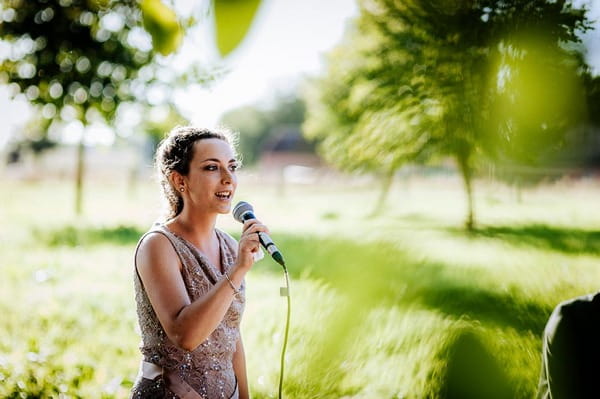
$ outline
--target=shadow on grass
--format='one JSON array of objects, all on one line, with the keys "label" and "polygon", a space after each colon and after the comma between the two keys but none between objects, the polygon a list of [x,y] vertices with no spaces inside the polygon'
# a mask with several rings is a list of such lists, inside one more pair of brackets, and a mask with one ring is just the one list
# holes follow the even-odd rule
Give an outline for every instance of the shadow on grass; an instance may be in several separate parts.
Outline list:
[{"label": "shadow on grass", "polygon": [[[309,278],[321,280],[349,297],[360,306],[366,308],[381,305],[391,306],[420,304],[425,307],[437,310],[455,318],[466,317],[504,327],[510,327],[520,331],[531,331],[537,334],[541,332],[552,309],[526,300],[517,295],[481,288],[481,281],[485,280],[485,270],[470,270],[468,276],[445,264],[418,260],[388,243],[359,244],[353,241],[309,236],[278,235],[278,244],[286,256],[290,274],[293,279]],[[103,227],[83,227],[68,226],[55,230],[35,230],[34,235],[47,246],[86,246],[103,244],[134,245],[144,233],[141,229],[131,226]],[[267,260],[258,264],[254,269],[277,272],[281,269],[272,262]],[[523,240],[519,235],[525,233],[516,233],[514,240]]]},{"label": "shadow on grass", "polygon": [[510,327],[520,332],[530,331],[536,335],[540,335],[553,308],[544,306],[513,297],[512,295],[496,293],[470,286],[442,286],[440,287],[433,287],[429,290],[421,291],[419,301],[430,308],[436,309],[451,316],[468,317],[475,320],[501,327]]},{"label": "shadow on grass", "polygon": [[460,332],[451,342],[443,355],[446,360],[446,368],[440,386],[439,398],[444,399],[511,399],[516,396],[511,384],[510,380],[482,338],[473,331],[467,329]]},{"label": "shadow on grass", "polygon": [[[600,255],[600,231],[593,231],[577,229],[556,227],[538,224],[533,225],[517,226],[492,226],[479,228],[470,233],[460,231],[461,234],[467,234],[471,237],[481,237],[497,239],[504,241],[512,245],[525,246],[529,246],[545,250],[552,250],[570,254],[583,254]],[[459,230],[452,230],[452,232],[459,232]]]},{"label": "shadow on grass", "polygon": [[[359,244],[346,240],[288,236],[278,236],[279,246],[286,255],[290,274],[293,279],[306,278],[320,280],[349,297],[360,306],[367,308],[378,306],[417,305],[436,310],[455,318],[468,318],[501,327],[509,327],[522,332],[530,331],[539,336],[553,308],[532,301],[513,292],[502,292],[494,290],[484,268],[464,270],[446,264],[416,259],[388,243]],[[259,266],[261,270],[278,271],[278,266]]]},{"label": "shadow on grass", "polygon": [[[339,365],[334,364],[346,348],[351,347],[352,339],[361,333],[362,323],[371,310],[381,308],[427,309],[453,320],[480,327],[488,331],[498,328],[515,330],[520,335],[540,336],[553,308],[515,292],[506,292],[498,288],[496,281],[487,274],[486,267],[465,269],[453,265],[421,259],[390,244],[376,242],[361,244],[348,240],[289,235],[277,235],[278,246],[286,256],[293,286],[293,280],[315,280],[323,283],[342,297],[333,317],[321,329],[326,332],[321,347],[315,348],[309,369],[325,370],[337,380],[342,380],[345,372]],[[430,389],[443,393],[442,398],[512,398],[513,388],[525,383],[533,386],[531,381],[508,381],[497,364],[498,356],[494,356],[473,336],[465,335],[454,341],[453,331],[439,331],[454,347],[440,354],[447,374],[429,380]],[[256,265],[253,272],[279,273],[279,267],[269,259]],[[479,386],[477,379],[496,374],[498,380],[493,381],[493,386]],[[325,388],[315,382],[316,386],[307,388],[307,392],[319,392]],[[468,386],[460,387],[467,378],[473,378]],[[420,327],[416,325],[409,328],[417,334]],[[489,397],[487,388],[498,395]],[[472,370],[470,377],[463,370]],[[423,331],[424,335],[429,336],[431,332]],[[519,365],[506,364],[508,368]],[[339,391],[340,397],[347,392]]]},{"label": "shadow on grass", "polygon": [[81,227],[67,226],[53,230],[33,230],[34,237],[46,245],[51,247],[62,246],[86,246],[104,244],[127,245],[135,245],[139,239],[144,233],[141,229],[131,226],[125,226],[121,225],[116,227]]}]

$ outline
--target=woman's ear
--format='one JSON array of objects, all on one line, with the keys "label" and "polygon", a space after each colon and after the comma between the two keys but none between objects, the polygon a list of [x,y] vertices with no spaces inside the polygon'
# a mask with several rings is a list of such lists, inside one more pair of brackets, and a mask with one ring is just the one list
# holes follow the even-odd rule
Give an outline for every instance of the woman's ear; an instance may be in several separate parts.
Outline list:
[{"label": "woman's ear", "polygon": [[178,172],[173,170],[169,176],[169,180],[172,186],[176,191],[180,191],[180,187],[184,187],[184,179],[182,175]]}]

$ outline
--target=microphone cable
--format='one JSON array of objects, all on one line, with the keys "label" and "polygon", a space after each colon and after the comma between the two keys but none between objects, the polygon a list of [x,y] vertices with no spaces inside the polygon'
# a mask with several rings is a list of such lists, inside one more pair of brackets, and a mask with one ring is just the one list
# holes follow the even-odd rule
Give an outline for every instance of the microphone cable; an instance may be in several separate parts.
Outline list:
[{"label": "microphone cable", "polygon": [[[265,233],[258,232],[260,243],[269,253],[275,261],[281,265],[283,269],[286,283],[286,287],[280,287],[280,296],[284,296],[287,297],[287,311],[284,338],[281,355],[280,368],[280,373],[278,393],[278,398],[282,399],[282,390],[284,374],[285,356],[287,346],[290,322],[291,306],[289,279],[288,271],[283,257],[269,236]],[[234,219],[241,223],[251,219],[255,219],[253,206],[248,203],[240,200],[236,205],[232,211]]]},{"label": "microphone cable", "polygon": [[287,310],[284,337],[281,355],[280,368],[280,373],[278,393],[278,398],[282,399],[282,388],[283,384],[284,372],[285,355],[287,346],[289,329],[290,322],[291,306],[290,288],[288,271],[286,267],[284,262],[280,265],[283,267],[286,284],[286,287],[280,287],[280,296],[287,296]]}]

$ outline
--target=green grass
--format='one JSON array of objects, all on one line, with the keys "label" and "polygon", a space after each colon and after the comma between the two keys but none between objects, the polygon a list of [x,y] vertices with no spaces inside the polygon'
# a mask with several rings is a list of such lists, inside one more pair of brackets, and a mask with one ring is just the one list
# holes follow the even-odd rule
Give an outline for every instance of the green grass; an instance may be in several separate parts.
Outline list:
[{"label": "green grass", "polygon": [[[284,392],[288,398],[529,398],[534,395],[539,374],[542,330],[553,307],[562,300],[595,291],[600,280],[600,214],[594,209],[600,186],[592,182],[567,182],[526,191],[522,202],[517,202],[510,190],[493,184],[477,184],[477,229],[469,234],[461,228],[465,202],[460,185],[452,178],[409,179],[395,186],[384,212],[378,218],[368,218],[377,194],[377,186],[341,181],[308,187],[270,187],[253,188],[248,177],[237,197],[253,203],[258,215],[268,224],[289,265],[292,287],[292,318]],[[65,396],[87,398],[126,398],[136,373],[139,359],[131,262],[136,241],[154,220],[158,204],[155,186],[141,185],[133,192],[118,183],[90,184],[86,192],[86,215],[78,218],[71,215],[71,186],[62,182],[19,183],[3,181],[6,195],[0,208],[0,397],[28,398]],[[283,279],[280,268],[268,259],[257,264],[248,276],[248,300],[242,327],[246,347],[250,385],[254,398],[276,398],[286,301],[278,295]],[[235,235],[241,226],[225,215],[218,224]]]}]

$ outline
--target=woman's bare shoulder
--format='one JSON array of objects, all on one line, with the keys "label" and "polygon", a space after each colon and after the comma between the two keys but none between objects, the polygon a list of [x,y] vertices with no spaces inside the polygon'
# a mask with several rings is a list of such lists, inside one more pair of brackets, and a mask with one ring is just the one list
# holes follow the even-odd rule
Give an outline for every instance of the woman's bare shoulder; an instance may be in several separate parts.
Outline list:
[{"label": "woman's bare shoulder", "polygon": [[172,242],[170,240],[165,234],[159,231],[152,231],[154,232],[147,233],[140,241],[136,255],[136,266],[140,269],[153,269],[162,265],[169,264],[177,265],[179,268],[179,260]]}]

